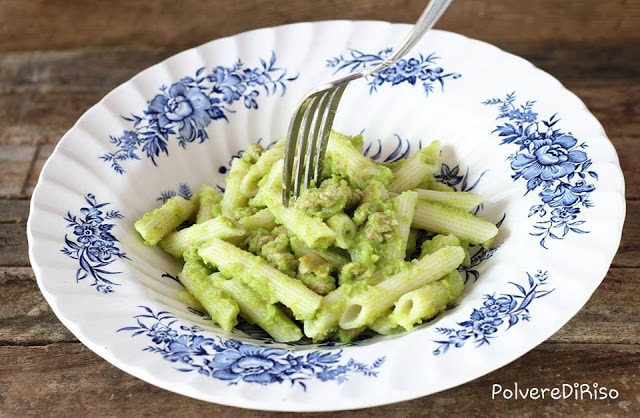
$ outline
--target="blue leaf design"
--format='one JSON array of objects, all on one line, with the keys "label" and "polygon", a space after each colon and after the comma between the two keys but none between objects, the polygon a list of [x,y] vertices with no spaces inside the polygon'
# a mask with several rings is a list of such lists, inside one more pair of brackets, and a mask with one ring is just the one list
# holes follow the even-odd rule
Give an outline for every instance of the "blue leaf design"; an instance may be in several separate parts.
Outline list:
[{"label": "blue leaf design", "polygon": [[120,250],[116,244],[118,240],[110,231],[116,226],[105,221],[124,218],[122,214],[116,210],[104,211],[103,209],[110,204],[106,202],[98,202],[92,193],[88,193],[84,199],[88,206],[80,208],[80,213],[85,217],[72,215],[70,210],[64,218],[68,222],[67,227],[73,229],[73,239],[65,233],[64,240],[65,245],[60,251],[70,258],[77,261],[78,265],[75,276],[76,282],[82,281],[88,278],[94,279],[91,284],[99,293],[114,293],[114,286],[120,285],[106,276],[120,274],[120,272],[110,270],[105,268],[118,259],[128,259],[127,254]]},{"label": "blue leaf design", "polygon": [[513,171],[512,177],[514,181],[526,180],[526,194],[537,191],[542,204],[531,207],[529,216],[537,214],[545,220],[533,225],[539,232],[529,234],[539,238],[539,245],[546,250],[546,239],[562,240],[571,232],[586,234],[586,230],[571,227],[571,222],[576,220],[581,213],[581,208],[593,207],[588,198],[595,188],[587,179],[598,179],[598,173],[588,170],[593,164],[584,150],[587,144],[581,143],[570,133],[554,127],[560,120],[555,113],[547,121],[539,120],[538,114],[534,112],[535,100],[529,100],[519,107],[516,103],[516,92],[511,92],[503,99],[487,99],[481,103],[490,106],[498,106],[500,113],[495,120],[503,120],[493,131],[501,138],[500,145],[517,145],[517,152],[508,157]]},{"label": "blue leaf design", "polygon": [[[421,84],[426,97],[433,92],[433,85],[436,81],[444,91],[445,80],[455,80],[462,76],[458,73],[445,73],[443,68],[436,65],[439,58],[434,52],[426,56],[419,54],[400,60],[395,64],[375,74],[368,77],[369,89],[370,94],[374,94],[383,84],[392,87],[402,84],[407,84],[414,87]],[[354,49],[350,49],[348,59],[340,55],[326,60],[326,67],[335,68],[334,74],[344,71],[351,73],[376,65],[382,62],[388,57],[393,49],[387,48],[375,53],[367,53]]]},{"label": "blue leaf design", "polygon": [[147,314],[137,315],[137,326],[125,326],[116,331],[121,332],[131,332],[134,337],[145,337],[154,344],[146,347],[143,351],[161,355],[163,359],[176,364],[175,370],[182,373],[189,373],[195,371],[202,375],[224,381],[231,385],[242,383],[263,385],[289,383],[306,390],[305,381],[316,379],[322,382],[332,381],[339,384],[347,381],[349,376],[355,374],[375,378],[385,362],[385,358],[378,358],[371,364],[359,362],[352,358],[344,360],[342,351],[312,351],[304,356],[295,351],[268,348],[247,344],[233,340],[224,340],[218,337],[209,338],[202,335],[199,327],[180,325],[173,315],[166,311],[155,312],[147,306],[140,306]]},{"label": "blue leaf design", "polygon": [[132,127],[118,135],[110,135],[110,142],[118,149],[98,157],[103,161],[111,163],[112,169],[119,174],[125,174],[122,162],[138,160],[140,151],[156,166],[161,155],[169,155],[168,142],[175,137],[180,147],[185,148],[193,142],[201,143],[208,139],[207,127],[214,121],[221,120],[229,121],[228,114],[235,112],[234,108],[240,100],[247,109],[258,109],[260,95],[271,96],[279,92],[285,94],[288,83],[295,81],[298,76],[289,76],[286,69],[276,67],[276,54],[272,52],[269,61],[259,58],[260,65],[256,67],[246,67],[239,59],[233,66],[217,66],[208,71],[203,67],[197,69],[193,76],[185,76],[169,86],[161,86],[158,93],[147,101],[148,107],[137,114],[121,117],[126,121],[132,123]]},{"label": "blue leaf design", "polygon": [[[462,348],[468,340],[475,341],[475,348],[491,344],[491,339],[497,338],[498,334],[507,330],[521,323],[521,319],[526,322],[529,318],[528,309],[534,300],[544,297],[551,293],[555,289],[546,289],[548,276],[547,272],[539,271],[534,274],[526,273],[526,279],[523,284],[514,282],[508,282],[517,288],[518,293],[512,294],[504,294],[498,297],[486,294],[482,306],[473,308],[469,316],[469,320],[458,322],[458,328],[442,327],[435,328],[437,333],[446,335],[448,339],[436,339],[432,341],[438,345],[432,352],[433,355],[443,355],[451,348]],[[515,301],[522,299],[519,303]]]}]

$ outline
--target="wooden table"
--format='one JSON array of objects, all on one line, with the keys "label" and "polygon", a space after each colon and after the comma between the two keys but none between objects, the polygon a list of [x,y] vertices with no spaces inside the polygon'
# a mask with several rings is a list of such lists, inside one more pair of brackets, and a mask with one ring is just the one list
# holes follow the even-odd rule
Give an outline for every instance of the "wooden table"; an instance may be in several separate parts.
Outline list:
[{"label": "wooden table", "polygon": [[[278,0],[94,1],[0,0],[0,416],[199,416],[283,416],[205,403],[167,392],[127,375],[88,350],[58,321],[39,292],[29,261],[25,230],[30,196],[43,164],[64,132],[69,129],[79,116],[111,90],[145,68],[185,48],[250,29],[299,21],[331,19],[376,19],[413,23],[424,3],[416,0]],[[527,59],[556,77],[582,98],[604,126],[618,153],[626,179],[627,215],[621,245],[606,278],[581,311],[555,335],[515,362],[465,385],[427,397],[368,410],[333,414],[339,416],[640,416],[640,222],[640,82],[640,1],[518,0],[456,0],[437,27],[487,41]],[[618,390],[620,396],[614,400],[510,400],[490,397],[493,383],[511,387],[516,382],[523,387],[551,387],[565,383],[594,383]]]}]

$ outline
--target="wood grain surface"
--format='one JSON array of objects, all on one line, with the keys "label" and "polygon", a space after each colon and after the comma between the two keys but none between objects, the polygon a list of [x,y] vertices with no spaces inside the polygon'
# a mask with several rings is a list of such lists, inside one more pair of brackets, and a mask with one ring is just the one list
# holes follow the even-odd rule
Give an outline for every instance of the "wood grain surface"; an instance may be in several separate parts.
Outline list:
[{"label": "wood grain surface", "polygon": [[[42,167],[61,137],[85,111],[110,91],[140,71],[184,49],[247,30],[294,22],[333,19],[370,19],[413,23],[425,4],[416,0],[156,0],[152,1],[0,0],[0,417],[47,416],[141,417],[158,415],[181,417],[200,416],[231,417],[321,416],[325,413],[283,414],[247,410],[201,402],[165,391],[125,374],[86,348],[59,322],[40,293],[29,261],[26,234],[30,197]],[[558,78],[564,85],[578,95],[600,121],[617,150],[626,181],[627,214],[621,244],[604,281],[579,313],[552,337],[513,363],[459,387],[415,400],[363,410],[334,413],[330,416],[552,417],[640,417],[640,23],[640,1],[552,0],[456,0],[436,27],[486,41],[526,59]],[[516,383],[522,387],[551,387],[565,383],[596,383],[619,391],[617,400],[511,400],[491,397],[493,385],[512,387]]]}]

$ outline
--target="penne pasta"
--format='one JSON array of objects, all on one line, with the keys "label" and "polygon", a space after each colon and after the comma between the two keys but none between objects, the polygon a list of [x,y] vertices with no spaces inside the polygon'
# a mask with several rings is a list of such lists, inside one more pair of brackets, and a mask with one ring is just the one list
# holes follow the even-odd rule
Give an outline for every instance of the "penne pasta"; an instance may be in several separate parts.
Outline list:
[{"label": "penne pasta", "polygon": [[220,289],[234,299],[239,307],[239,311],[240,315],[249,321],[258,325],[272,337],[276,342],[291,342],[300,340],[302,337],[302,332],[298,326],[276,305],[267,302],[256,292],[249,286],[237,279],[232,278],[230,279],[224,278],[222,274],[218,273],[211,276],[210,280],[213,286]]},{"label": "penne pasta", "polygon": [[232,162],[224,190],[204,184],[191,200],[177,197],[142,216],[134,226],[146,244],[155,245],[185,263],[178,277],[188,293],[194,297],[224,331],[231,331],[240,317],[260,326],[277,342],[291,342],[306,338],[315,342],[338,340],[346,343],[372,331],[386,335],[410,330],[452,305],[464,288],[458,268],[470,262],[470,245],[490,246],[499,231],[495,225],[471,212],[482,204],[482,196],[473,193],[453,191],[449,186],[435,182],[434,174],[439,164],[441,144],[437,140],[405,159],[382,164],[363,155],[364,139],[360,134],[352,137],[334,131],[330,135],[322,178],[285,207],[282,200],[284,142],[278,142],[268,150],[255,143]]},{"label": "penne pasta", "polygon": [[237,277],[256,291],[266,300],[270,303],[281,303],[289,308],[297,319],[302,320],[312,317],[320,305],[322,297],[308,288],[298,280],[283,273],[259,257],[222,240],[213,238],[205,246],[198,248],[198,255],[206,262],[216,267],[219,271],[228,276]]}]

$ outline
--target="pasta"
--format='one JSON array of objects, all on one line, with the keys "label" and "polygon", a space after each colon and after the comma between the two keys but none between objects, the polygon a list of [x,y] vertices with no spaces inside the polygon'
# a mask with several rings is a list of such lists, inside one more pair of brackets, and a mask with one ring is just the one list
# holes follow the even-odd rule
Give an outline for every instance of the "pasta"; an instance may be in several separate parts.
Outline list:
[{"label": "pasta", "polygon": [[407,331],[437,315],[455,302],[464,288],[458,269],[470,260],[470,245],[490,246],[499,231],[495,225],[470,212],[482,204],[482,195],[457,191],[435,181],[434,174],[439,164],[441,142],[435,141],[406,159],[387,164],[378,163],[363,155],[363,137],[346,135],[333,131],[330,136],[321,182],[307,189],[287,207],[282,203],[283,140],[266,149],[254,143],[239,157],[233,160],[224,192],[205,183],[190,200],[177,196],[143,215],[134,225],[145,244],[158,247],[184,263],[178,277],[185,288],[224,331],[232,330],[241,318],[258,325],[279,342],[289,342],[307,338],[315,342],[331,339],[350,341],[367,332],[386,334]]}]

